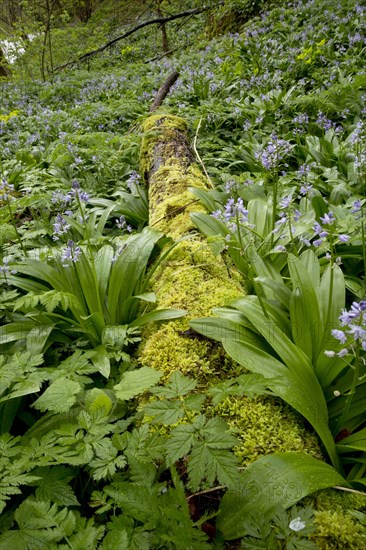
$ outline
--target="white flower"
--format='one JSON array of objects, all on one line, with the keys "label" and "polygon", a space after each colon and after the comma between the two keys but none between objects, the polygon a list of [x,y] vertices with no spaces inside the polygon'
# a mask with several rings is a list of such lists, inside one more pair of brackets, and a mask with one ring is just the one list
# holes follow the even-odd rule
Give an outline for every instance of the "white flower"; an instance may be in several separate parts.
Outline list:
[{"label": "white flower", "polygon": [[305,528],[306,525],[304,521],[302,521],[300,517],[297,517],[289,523],[289,528],[292,530],[297,532]]}]

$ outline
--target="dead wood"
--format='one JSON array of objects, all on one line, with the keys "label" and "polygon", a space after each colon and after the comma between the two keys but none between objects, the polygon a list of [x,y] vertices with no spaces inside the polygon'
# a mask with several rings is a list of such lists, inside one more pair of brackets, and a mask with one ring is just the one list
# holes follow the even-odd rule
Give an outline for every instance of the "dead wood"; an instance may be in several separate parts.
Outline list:
[{"label": "dead wood", "polygon": [[152,104],[149,110],[150,112],[154,112],[162,103],[165,98],[169,92],[171,88],[176,81],[178,79],[179,75],[178,71],[174,70],[167,78],[158,91]]},{"label": "dead wood", "polygon": [[140,24],[121,35],[111,40],[102,46],[83,55],[72,61],[59,66],[55,68],[55,71],[60,70],[84,61],[97,54],[102,52],[119,41],[131,35],[144,27],[155,24],[161,25],[174,20],[185,17],[194,15],[198,15],[204,12],[223,4],[220,2],[212,6],[205,6],[201,8],[197,8],[193,9],[166,17],[161,17],[150,20]]}]

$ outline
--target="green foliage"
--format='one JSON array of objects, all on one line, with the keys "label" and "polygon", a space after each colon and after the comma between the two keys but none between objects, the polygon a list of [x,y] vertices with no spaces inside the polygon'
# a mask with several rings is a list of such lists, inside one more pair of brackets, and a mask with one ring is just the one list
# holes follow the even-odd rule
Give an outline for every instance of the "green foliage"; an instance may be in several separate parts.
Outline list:
[{"label": "green foliage", "polygon": [[[232,0],[199,16],[167,24],[172,55],[144,64],[161,53],[161,41],[155,27],[148,27],[76,67],[58,72],[57,65],[69,62],[155,15],[147,2],[55,2],[51,15],[46,3],[1,1],[5,30],[13,35],[19,58],[11,66],[14,80],[0,83],[2,100],[0,116],[0,405],[1,547],[134,549],[222,547],[222,538],[241,537],[241,548],[364,548],[365,418],[365,374],[362,315],[358,327],[339,326],[339,314],[365,298],[365,177],[364,42],[365,10],[356,0],[300,2],[293,4]],[[229,276],[245,285],[248,295],[214,313],[218,316],[192,322],[193,328],[219,340],[239,364],[215,354],[215,381],[202,388],[211,375],[211,343],[189,330],[185,349],[169,339],[170,361],[159,366],[160,352],[174,325],[165,326],[141,361],[137,345],[147,322],[175,321],[183,311],[154,309],[158,299],[149,287],[152,280],[159,286],[159,268],[170,269],[171,281],[162,290],[173,297],[175,281],[186,276],[188,294],[194,279],[180,267],[180,254],[167,258],[173,244],[148,225],[148,193],[138,172],[141,122],[166,75],[177,67],[181,76],[163,102],[167,113],[178,114],[197,132],[194,143],[210,177],[212,190],[191,190],[208,210],[191,216],[215,255],[223,255]],[[344,483],[344,478],[360,491],[357,507],[348,495],[331,501],[311,492],[321,487]],[[162,2],[163,13],[176,13],[199,5],[197,1]],[[321,456],[309,422],[317,432],[329,458],[342,473],[308,455]],[[197,381],[171,370],[180,363],[183,371],[196,372],[198,359],[204,371]],[[201,284],[213,294],[212,268],[207,265]],[[344,333],[345,344],[330,334],[333,328]],[[273,448],[298,452],[269,456]],[[61,215],[68,229],[56,231]]]},{"label": "green foliage", "polygon": [[296,503],[308,494],[320,489],[345,484],[344,479],[331,467],[313,458],[294,453],[283,453],[266,456],[260,459],[248,467],[241,477],[240,481],[234,489],[227,492],[221,502],[218,526],[222,531],[226,540],[236,539],[246,534],[246,518],[252,510],[259,512],[269,519],[279,505],[288,508]]}]

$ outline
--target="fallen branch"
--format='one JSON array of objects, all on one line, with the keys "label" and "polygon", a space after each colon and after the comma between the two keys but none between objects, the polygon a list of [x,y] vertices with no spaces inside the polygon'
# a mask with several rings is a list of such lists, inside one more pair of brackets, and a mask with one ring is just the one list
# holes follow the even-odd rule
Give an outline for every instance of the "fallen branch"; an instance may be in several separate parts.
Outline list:
[{"label": "fallen branch", "polygon": [[191,9],[181,13],[172,15],[167,17],[162,17],[150,20],[143,23],[131,29],[125,33],[111,40],[102,46],[83,55],[72,61],[56,67],[55,71],[59,70],[83,61],[95,55],[104,51],[104,50],[141,29],[147,26],[155,24],[163,24],[167,22],[172,21],[184,17],[193,15],[197,15],[223,4],[223,2],[219,2],[219,3],[212,6],[208,6],[200,8]]},{"label": "fallen branch", "polygon": [[175,69],[168,77],[162,85],[158,91],[152,104],[149,110],[151,112],[153,112],[160,106],[167,95],[169,93],[170,89],[179,77],[179,74]]}]

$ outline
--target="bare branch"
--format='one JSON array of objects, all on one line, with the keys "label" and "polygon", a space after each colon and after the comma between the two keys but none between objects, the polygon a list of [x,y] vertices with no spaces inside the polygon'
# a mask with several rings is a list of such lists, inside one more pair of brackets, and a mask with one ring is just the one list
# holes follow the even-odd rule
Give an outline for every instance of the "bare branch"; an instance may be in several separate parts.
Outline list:
[{"label": "bare branch", "polygon": [[153,112],[160,106],[167,95],[169,93],[170,89],[179,77],[179,74],[175,69],[167,78],[158,91],[152,104],[149,110],[151,112]]},{"label": "bare branch", "polygon": [[83,61],[95,55],[104,51],[104,50],[141,29],[147,26],[155,24],[159,24],[160,25],[165,23],[171,21],[184,17],[201,14],[205,11],[210,10],[218,6],[223,4],[223,2],[219,2],[219,3],[212,6],[208,6],[200,8],[191,9],[181,13],[172,15],[167,17],[153,19],[145,22],[131,29],[122,35],[113,39],[102,46],[98,48],[79,57],[75,60],[59,66],[54,69],[59,70]]}]

